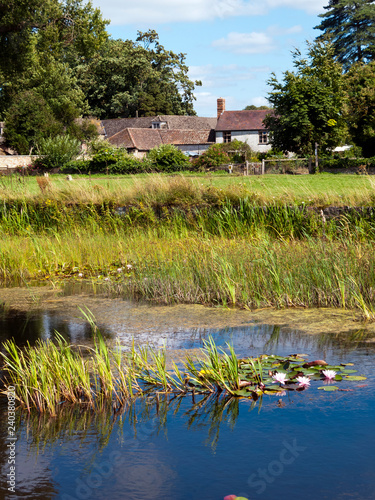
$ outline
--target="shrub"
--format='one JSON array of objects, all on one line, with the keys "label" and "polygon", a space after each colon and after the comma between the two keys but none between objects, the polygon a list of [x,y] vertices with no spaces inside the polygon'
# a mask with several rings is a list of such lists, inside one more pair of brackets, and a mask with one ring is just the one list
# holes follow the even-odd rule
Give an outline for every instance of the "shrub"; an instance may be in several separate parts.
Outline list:
[{"label": "shrub", "polygon": [[90,161],[86,160],[73,160],[64,165],[59,171],[62,173],[73,174],[86,174],[90,172]]},{"label": "shrub", "polygon": [[81,150],[81,145],[78,140],[67,135],[59,135],[54,138],[50,137],[46,139],[41,139],[38,144],[39,157],[34,162],[37,167],[44,169],[50,169],[62,167],[79,155]]},{"label": "shrub", "polygon": [[246,160],[251,161],[256,161],[257,157],[256,153],[252,151],[249,145],[245,142],[236,139],[227,143],[223,143],[219,144],[220,148],[229,155],[231,162],[236,163],[244,163]]},{"label": "shrub", "polygon": [[226,164],[232,162],[227,152],[222,150],[222,144],[213,144],[203,153],[198,158],[193,161],[193,165],[195,169],[212,169],[221,165]]},{"label": "shrub", "polygon": [[190,164],[188,159],[184,153],[175,146],[171,144],[164,144],[150,150],[147,156],[147,160],[150,166],[154,171],[161,172],[172,172],[185,170],[189,168]]}]

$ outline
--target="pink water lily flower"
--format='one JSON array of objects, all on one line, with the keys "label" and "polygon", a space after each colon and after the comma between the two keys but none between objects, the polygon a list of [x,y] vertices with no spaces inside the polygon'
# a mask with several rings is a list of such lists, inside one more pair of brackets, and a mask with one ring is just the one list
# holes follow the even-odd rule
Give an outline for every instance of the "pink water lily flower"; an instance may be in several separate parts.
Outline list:
[{"label": "pink water lily flower", "polygon": [[284,385],[287,379],[285,373],[277,373],[272,376],[274,383],[281,383],[279,384]]},{"label": "pink water lily flower", "polygon": [[300,376],[295,379],[298,381],[300,387],[309,387],[311,381],[309,377],[304,376]]},{"label": "pink water lily flower", "polygon": [[331,380],[333,380],[335,378],[336,374],[337,373],[333,370],[323,370],[322,372],[326,379]]}]

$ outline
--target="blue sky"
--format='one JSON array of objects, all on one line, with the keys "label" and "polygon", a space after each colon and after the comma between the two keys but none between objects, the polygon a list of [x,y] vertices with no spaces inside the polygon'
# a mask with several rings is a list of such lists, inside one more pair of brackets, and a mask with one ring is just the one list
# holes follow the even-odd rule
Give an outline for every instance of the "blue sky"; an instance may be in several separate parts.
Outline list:
[{"label": "blue sky", "polygon": [[312,41],[322,32],[313,29],[320,21],[318,14],[324,12],[323,7],[328,4],[327,0],[146,0],[93,0],[93,5],[100,8],[104,17],[111,20],[108,30],[114,38],[130,39],[135,40],[138,30],[145,31],[155,29],[159,35],[159,41],[167,49],[179,53],[186,53],[186,62],[190,69],[189,73],[190,79],[202,81],[203,87],[196,87],[194,108],[199,116],[216,116],[216,98],[225,97],[227,110],[239,110],[250,104],[260,105],[267,104],[266,98],[270,89],[266,84],[273,71],[280,81],[284,71],[293,69],[291,50],[296,48],[306,52],[306,40]]}]

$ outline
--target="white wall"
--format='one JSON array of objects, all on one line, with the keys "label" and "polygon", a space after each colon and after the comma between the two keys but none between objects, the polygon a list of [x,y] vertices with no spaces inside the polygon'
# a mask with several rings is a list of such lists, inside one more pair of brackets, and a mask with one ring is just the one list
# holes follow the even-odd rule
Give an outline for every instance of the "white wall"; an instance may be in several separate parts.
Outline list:
[{"label": "white wall", "polygon": [[[271,149],[271,144],[259,144],[259,136],[258,131],[231,131],[231,139],[232,141],[236,139],[240,141],[245,142],[249,145],[252,150],[258,152],[265,152]],[[216,143],[223,143],[223,132],[216,132]]]},{"label": "white wall", "polygon": [[209,148],[209,145],[205,144],[206,145],[199,145],[195,144],[193,145],[177,145],[177,148],[184,152],[188,151],[194,154],[199,155],[201,154]]},{"label": "white wall", "polygon": [[17,167],[26,166],[32,163],[33,159],[37,158],[37,156],[22,155],[0,155],[0,170],[13,169]]}]

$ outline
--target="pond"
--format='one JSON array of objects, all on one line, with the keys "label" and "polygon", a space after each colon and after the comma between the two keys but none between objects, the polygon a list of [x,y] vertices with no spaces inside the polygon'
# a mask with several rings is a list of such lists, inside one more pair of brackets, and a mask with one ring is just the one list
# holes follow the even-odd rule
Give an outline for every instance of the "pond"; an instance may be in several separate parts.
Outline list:
[{"label": "pond", "polygon": [[225,495],[234,494],[251,499],[375,499],[375,336],[373,326],[363,327],[351,313],[325,310],[311,311],[259,312],[206,309],[200,306],[155,307],[118,300],[84,296],[66,297],[56,294],[45,298],[26,313],[12,307],[4,308],[0,317],[1,341],[13,337],[21,344],[41,338],[52,338],[56,329],[72,343],[91,344],[91,331],[77,306],[87,307],[94,312],[101,330],[110,344],[118,337],[126,350],[134,339],[139,344],[149,343],[156,347],[166,346],[172,359],[186,352],[195,352],[210,335],[222,348],[230,341],[239,356],[256,356],[263,353],[283,355],[302,353],[309,355],[309,360],[324,359],[331,364],[350,363],[368,380],[357,382],[340,382],[340,391],[330,393],[318,390],[319,383],[314,383],[306,391],[274,396],[266,395],[256,402],[246,399],[205,396],[174,397],[169,395],[139,398],[118,414],[72,410],[55,419],[33,416],[16,420],[16,497],[7,491],[9,446],[5,401],[1,406],[0,435],[1,489],[5,498],[60,499],[195,500],[222,500]]}]

